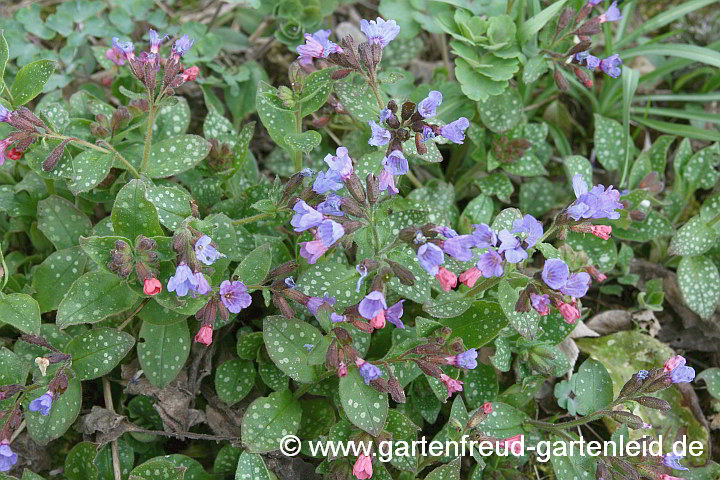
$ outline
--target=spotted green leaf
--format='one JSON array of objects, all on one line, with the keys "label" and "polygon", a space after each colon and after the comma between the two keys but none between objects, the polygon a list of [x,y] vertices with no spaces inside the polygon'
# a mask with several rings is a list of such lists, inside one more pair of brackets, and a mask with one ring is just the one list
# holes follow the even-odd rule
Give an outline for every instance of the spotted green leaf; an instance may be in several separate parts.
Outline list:
[{"label": "spotted green leaf", "polygon": [[184,365],[190,353],[190,335],[186,321],[182,321],[169,325],[154,325],[144,321],[139,334],[139,339],[137,348],[140,365],[151,384],[161,388],[167,386],[177,375]]},{"label": "spotted green leaf", "polygon": [[217,369],[215,373],[215,387],[219,398],[227,404],[232,405],[242,400],[251,390],[255,381],[256,372],[252,361],[238,359],[234,359],[221,364]]},{"label": "spotted green leaf", "polygon": [[204,159],[208,154],[210,150],[210,143],[201,137],[196,135],[180,135],[163,140],[153,145],[150,154],[148,168],[146,173],[152,178],[163,178],[172,176],[186,171],[194,167]]},{"label": "spotted green leaf", "polygon": [[246,410],[242,421],[241,433],[243,444],[247,447],[247,451],[251,453],[264,453],[279,449],[281,440],[285,435],[294,434],[299,430],[302,413],[302,409],[299,402],[288,389],[283,391],[271,393],[268,397],[261,397],[255,400]]},{"label": "spotted green leaf", "polygon": [[689,308],[705,319],[711,318],[720,300],[720,277],[717,266],[707,257],[699,255],[683,257],[677,269],[677,282],[684,299]]},{"label": "spotted green leaf", "polygon": [[431,300],[427,297],[423,306],[423,310],[435,318],[452,318],[461,315],[469,309],[472,305],[473,300],[463,295],[453,291],[448,292],[441,292],[438,296]]},{"label": "spotted green leaf", "polygon": [[305,439],[314,439],[327,434],[332,425],[335,423],[335,409],[328,398],[313,398],[311,399],[303,399],[300,401],[303,412],[300,428],[297,433],[300,438]]},{"label": "spotted green leaf", "polygon": [[92,442],[80,442],[73,447],[67,455],[65,459],[64,470],[64,474],[68,480],[95,480],[98,475],[98,468],[92,463],[97,454],[97,448]]},{"label": "spotted green leaf", "polygon": [[269,473],[261,455],[243,452],[239,457],[234,479],[237,480],[273,480]]},{"label": "spotted green leaf", "polygon": [[79,242],[84,253],[91,259],[102,269],[109,272],[107,265],[110,260],[110,251],[116,248],[116,241],[123,241],[130,245],[131,243],[129,239],[119,236],[92,236],[90,237],[80,237]]},{"label": "spotted green leaf", "polygon": [[322,140],[322,136],[315,130],[309,130],[301,133],[290,133],[285,136],[285,142],[292,151],[297,151],[306,153],[310,153],[314,149],[319,146]]},{"label": "spotted green leaf", "polygon": [[30,402],[45,393],[42,389],[37,389],[29,393],[25,398],[24,402],[25,416],[28,432],[33,440],[41,446],[47,445],[50,441],[62,437],[74,422],[80,412],[82,401],[82,389],[80,380],[76,378],[71,378],[66,391],[53,401],[51,411],[48,416],[44,416],[37,412],[31,412],[28,408]]},{"label": "spotted green leaf", "polygon": [[507,326],[507,320],[499,304],[493,302],[483,301],[478,301],[473,303],[472,307],[460,315],[452,318],[437,320],[442,324],[451,328],[454,336],[462,338],[467,348],[478,348],[492,341],[496,336],[500,330]]},{"label": "spotted green leaf", "polygon": [[[0,371],[0,385],[4,385],[19,384],[24,385],[27,379],[30,368],[30,364],[26,362],[14,352],[4,347],[0,347],[0,363],[3,367]],[[14,401],[14,396],[0,400],[0,409],[6,409],[11,407]]]},{"label": "spotted green leaf", "polygon": [[[413,136],[412,138],[403,143],[404,153],[409,160],[416,159],[430,163],[439,163],[443,161],[443,157],[436,144],[435,140],[428,140],[425,144],[427,152],[421,155],[417,150],[417,145]],[[384,150],[382,150],[383,154]]]},{"label": "spotted green leaf", "polygon": [[38,202],[38,227],[53,244],[58,251],[78,244],[79,237],[88,233],[92,226],[89,218],[71,203],[63,198],[54,195]]},{"label": "spotted green leaf", "polygon": [[483,124],[490,130],[497,133],[507,132],[522,120],[524,103],[517,90],[512,88],[507,88],[501,95],[494,95],[477,103],[478,111]]},{"label": "spotted green leaf", "polygon": [[359,276],[356,270],[341,264],[328,262],[311,265],[299,278],[297,282],[297,287],[302,293],[312,296],[323,297],[325,293],[336,298],[337,302],[335,308],[342,308],[359,302],[363,297],[362,293],[355,292],[356,282]]},{"label": "spotted green leaf", "polygon": [[288,389],[289,377],[280,370],[273,361],[268,358],[266,354],[260,354],[258,360],[258,373],[263,382],[271,389],[275,391],[279,391]]},{"label": "spotted green leaf", "polygon": [[539,330],[539,314],[533,308],[526,312],[520,312],[516,311],[516,303],[519,297],[519,293],[506,280],[502,280],[499,285],[498,290],[498,300],[503,311],[508,320],[510,325],[524,337],[532,339],[536,336]]},{"label": "spotted green leaf", "polygon": [[612,379],[603,364],[591,358],[585,361],[580,367],[577,373],[572,377],[573,389],[575,396],[576,411],[582,415],[588,415],[607,406],[613,399],[613,390]]},{"label": "spotted green leaf", "polygon": [[334,92],[338,97],[340,101],[353,119],[365,125],[371,120],[378,121],[380,110],[378,107],[376,99],[370,87],[364,81],[360,84],[352,82],[353,78],[349,76],[349,80],[339,81],[335,83]]},{"label": "spotted green leaf", "polygon": [[42,92],[46,83],[55,70],[55,62],[51,60],[38,60],[22,67],[16,74],[14,83],[11,88],[12,99],[15,106],[20,106],[26,104]]},{"label": "spotted green leaf", "polygon": [[176,230],[186,218],[191,215],[191,211],[190,202],[192,197],[181,188],[169,186],[162,186],[146,185],[146,199],[155,206],[160,223],[170,230]]},{"label": "spotted green leaf", "polygon": [[491,225],[492,229],[498,232],[504,229],[512,230],[515,220],[521,219],[523,215],[521,211],[515,208],[507,208],[503,210],[496,216]]},{"label": "spotted green leaf", "polygon": [[556,204],[556,198],[557,190],[552,183],[546,178],[542,177],[534,178],[522,183],[519,190],[519,206],[521,211],[539,218],[552,209]]},{"label": "spotted green leaf", "polygon": [[305,117],[316,111],[326,103],[333,86],[333,82],[331,78],[334,69],[326,68],[311,73],[303,82],[303,88],[299,101],[301,108],[301,116]]},{"label": "spotted green leaf", "polygon": [[203,125],[203,133],[205,138],[208,139],[214,138],[223,143],[226,143],[232,147],[236,146],[237,140],[236,141],[237,133],[233,127],[231,122],[223,116],[212,110],[211,110],[205,118]]},{"label": "spotted green leaf", "polygon": [[90,191],[104,180],[107,176],[113,163],[114,155],[105,153],[95,150],[86,150],[72,159],[73,171],[72,181],[68,185],[73,194],[77,194]]},{"label": "spotted green leaf", "polygon": [[595,113],[595,120],[594,141],[597,161],[598,160],[605,169],[610,171],[618,169],[625,158],[625,149],[623,140],[624,136],[623,129],[620,123],[615,120],[609,119]]},{"label": "spotted green leaf", "polygon": [[522,157],[511,163],[502,165],[502,169],[507,172],[515,175],[529,177],[543,175],[547,175],[547,171],[540,160],[532,153],[526,152]]},{"label": "spotted green leaf", "polygon": [[667,218],[663,215],[655,211],[650,210],[648,214],[647,218],[641,221],[633,221],[628,228],[620,228],[613,226],[612,235],[619,239],[640,242],[646,242],[656,238],[670,236],[673,232],[672,226]]},{"label": "spotted green leaf", "polygon": [[[190,109],[186,99],[181,96],[176,96],[177,102],[173,105],[163,106],[157,112],[153,129],[153,142],[157,142],[175,136],[184,134],[188,129],[190,122]],[[210,138],[206,134],[206,138]]]},{"label": "spotted green leaf", "polygon": [[4,74],[6,66],[9,56],[9,50],[7,42],[2,32],[0,32],[0,90],[4,90],[5,83],[4,82]]},{"label": "spotted green leaf", "polygon": [[587,185],[592,185],[592,166],[587,158],[579,155],[571,155],[563,159],[565,169],[569,183],[571,183],[572,179],[576,174],[580,174]]},{"label": "spotted green leaf", "polygon": [[425,478],[427,480],[460,480],[461,460],[460,456],[449,463],[445,465],[440,466],[431,471]]},{"label": "spotted green leaf", "polygon": [[482,431],[487,435],[499,438],[507,438],[519,434],[524,434],[523,425],[528,419],[527,414],[516,408],[508,404],[500,402],[492,402],[492,412],[482,424]]},{"label": "spotted green leaf", "polygon": [[[93,461],[93,465],[97,467],[98,471],[98,480],[115,480],[113,468],[112,448],[110,444],[106,444],[99,450],[95,447],[97,454]],[[134,449],[126,442],[121,438],[116,441],[117,444],[120,468],[122,478],[126,479],[134,465]]]},{"label": "spotted green leaf", "polygon": [[482,223],[489,224],[494,210],[492,200],[486,195],[480,194],[471,200],[465,208],[460,216],[458,228],[461,233],[471,233],[473,229],[471,224],[478,224]]},{"label": "spotted green leaf", "polygon": [[481,407],[485,402],[492,401],[497,395],[499,390],[498,381],[495,371],[492,366],[478,362],[477,368],[465,371],[464,380],[464,389],[463,391],[468,408],[472,410]]},{"label": "spotted green leaf", "polygon": [[509,371],[511,362],[511,351],[508,342],[502,337],[497,337],[494,342],[495,348],[495,354],[489,357],[492,364],[495,368],[502,372],[506,372]]},{"label": "spotted green leaf", "polygon": [[248,286],[255,285],[261,285],[265,280],[270,270],[272,260],[271,249],[271,244],[265,243],[256,248],[246,256],[234,271],[233,277],[243,282]]},{"label": "spotted green leaf", "polygon": [[617,251],[614,239],[604,240],[591,234],[586,234],[574,232],[568,232],[567,243],[576,251],[586,253],[590,259],[592,264],[601,272],[606,272],[612,269],[615,265],[617,261]]},{"label": "spotted green leaf", "polygon": [[20,293],[14,293],[7,295],[0,292],[0,324],[6,324],[11,326],[24,333],[36,335],[40,333],[40,310],[38,302],[29,295]]},{"label": "spotted green leaf", "polygon": [[635,160],[632,166],[629,177],[629,188],[633,189],[652,171],[652,167],[649,154],[648,152],[642,152]]},{"label": "spotted green leaf", "polygon": [[683,180],[695,188],[710,189],[716,184],[719,175],[716,168],[720,161],[720,143],[716,143],[695,153],[687,162],[684,166],[682,173]]},{"label": "spotted green leaf", "polygon": [[285,141],[285,137],[289,134],[296,133],[296,127],[295,112],[287,108],[279,97],[275,88],[262,81],[258,83],[256,98],[256,107],[261,120],[273,140],[280,146],[287,149],[288,147]]},{"label": "spotted green leaf", "polygon": [[39,109],[36,113],[48,123],[55,127],[54,131],[62,132],[69,122],[69,112],[67,107],[62,103],[50,103],[41,107],[38,105]]},{"label": "spotted green leaf", "polygon": [[75,281],[66,295],[60,303],[57,313],[56,321],[57,327],[64,328],[71,325],[90,323],[96,323],[112,315],[126,310],[132,307],[135,303],[137,296],[129,287],[126,281],[116,275],[101,270],[97,270],[86,273]]},{"label": "spotted green leaf", "polygon": [[658,173],[662,177],[664,178],[668,152],[670,147],[677,137],[669,135],[662,135],[654,141],[649,151],[650,161],[652,170]]},{"label": "spotted green leaf", "polygon": [[250,333],[239,331],[237,338],[237,343],[236,347],[238,356],[242,359],[251,360],[256,358],[258,349],[263,345],[263,332],[250,332]]},{"label": "spotted green leaf", "polygon": [[388,254],[388,258],[409,269],[413,275],[415,280],[412,286],[402,284],[402,283],[395,275],[388,284],[389,289],[397,293],[403,297],[418,303],[425,303],[430,297],[430,286],[432,279],[420,265],[416,257],[408,247],[401,249],[395,249]]},{"label": "spotted green leaf", "polygon": [[134,242],[137,236],[141,234],[150,237],[163,235],[163,231],[160,225],[156,208],[146,197],[146,184],[140,180],[130,180],[118,193],[112,211],[112,223],[114,232],[118,235],[126,237]]},{"label": "spotted green leaf", "polygon": [[308,363],[309,348],[304,345],[316,345],[323,339],[320,331],[308,323],[279,316],[266,317],[263,323],[263,336],[265,345],[270,357],[280,370],[295,380],[302,383],[312,383],[317,377],[317,369]]},{"label": "spotted green leaf", "polygon": [[696,380],[704,380],[707,386],[708,391],[712,397],[716,399],[720,399],[720,368],[713,367],[704,370],[697,375]]},{"label": "spotted green leaf", "polygon": [[[596,470],[596,457],[589,455],[568,454],[566,455],[551,455],[550,458],[553,469],[558,480],[574,480],[586,478],[592,478]],[[571,444],[566,438],[555,435],[553,435],[550,440],[562,450],[561,444],[564,443],[564,452],[571,452]],[[571,434],[575,441],[580,441],[574,433]]]},{"label": "spotted green leaf", "polygon": [[[236,470],[240,456],[243,452],[243,450],[230,444],[226,444],[218,451],[213,464],[213,473],[219,473],[230,474]],[[252,477],[248,477],[247,478],[252,479]]]},{"label": "spotted green leaf", "polygon": [[184,466],[176,466],[171,461],[152,459],[134,468],[130,473],[129,480],[184,480],[184,473],[188,468]]},{"label": "spotted green leaf", "polygon": [[87,331],[73,338],[66,347],[65,351],[72,356],[72,368],[80,380],[88,380],[100,377],[110,372],[120,363],[135,344],[135,337],[124,332],[108,328],[102,328]]},{"label": "spotted green leaf", "polygon": [[380,393],[365,383],[357,368],[352,369],[347,376],[340,378],[339,387],[340,402],[347,417],[354,425],[372,435],[378,435],[384,426],[388,415],[388,397],[386,393]]},{"label": "spotted green leaf", "polygon": [[718,238],[718,232],[713,228],[707,225],[706,221],[700,215],[693,217],[678,230],[671,240],[669,249],[669,253],[676,255],[689,256],[702,254],[712,248]]}]

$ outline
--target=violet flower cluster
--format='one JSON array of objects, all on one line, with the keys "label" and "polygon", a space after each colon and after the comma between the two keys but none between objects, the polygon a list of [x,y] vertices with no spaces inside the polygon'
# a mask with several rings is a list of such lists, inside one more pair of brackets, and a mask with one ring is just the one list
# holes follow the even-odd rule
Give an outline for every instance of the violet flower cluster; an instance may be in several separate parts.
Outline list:
[{"label": "violet flower cluster", "polygon": [[[589,51],[583,51],[575,54],[573,58],[576,62],[592,71],[599,69],[607,75],[613,78],[618,78],[622,72],[621,66],[623,62],[617,53],[606,58],[602,59],[592,55]],[[623,17],[617,5],[617,1],[614,1],[608,9],[600,15],[589,21],[594,24],[599,24],[621,20]],[[590,8],[599,4],[603,0],[589,0],[588,7]]]}]

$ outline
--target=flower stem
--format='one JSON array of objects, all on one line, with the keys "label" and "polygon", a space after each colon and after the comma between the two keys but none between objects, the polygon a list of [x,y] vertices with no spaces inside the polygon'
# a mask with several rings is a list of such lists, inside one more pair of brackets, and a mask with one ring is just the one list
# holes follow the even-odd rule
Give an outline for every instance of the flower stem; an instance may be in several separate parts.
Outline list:
[{"label": "flower stem", "polygon": [[108,148],[104,148],[86,141],[73,137],[66,136],[58,134],[46,134],[45,138],[53,138],[63,140],[69,140],[74,143],[81,145],[106,154],[114,153],[116,156],[137,179],[140,175],[136,168],[111,146],[105,142]]},{"label": "flower stem", "polygon": [[274,213],[268,212],[263,212],[265,213],[260,213],[252,216],[241,219],[235,220],[234,219],[232,223],[235,225],[241,225],[254,222],[274,215]]},{"label": "flower stem", "polygon": [[143,160],[142,166],[140,171],[143,172],[147,171],[149,162],[150,151],[152,146],[152,142],[153,128],[155,118],[156,108],[154,104],[151,104],[149,108],[148,115],[148,123],[147,127],[144,147]]},{"label": "flower stem", "polygon": [[[294,152],[295,158],[295,173],[300,172],[303,168],[303,164],[302,151],[297,150]],[[296,119],[296,133],[302,133],[302,114],[301,107],[299,104],[295,113]]]}]

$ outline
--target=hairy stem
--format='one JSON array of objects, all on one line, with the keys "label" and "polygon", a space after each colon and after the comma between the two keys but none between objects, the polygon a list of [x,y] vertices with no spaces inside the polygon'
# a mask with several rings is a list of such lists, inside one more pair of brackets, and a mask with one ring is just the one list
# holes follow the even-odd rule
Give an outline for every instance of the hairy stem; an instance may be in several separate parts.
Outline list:
[{"label": "hairy stem", "polygon": [[[296,121],[296,133],[302,133],[302,114],[301,107],[299,104],[295,113]],[[295,159],[295,173],[300,172],[303,168],[303,160],[301,151],[294,151]]]},{"label": "hairy stem", "polygon": [[143,161],[140,172],[146,172],[148,168],[150,152],[152,145],[153,128],[155,117],[156,112],[156,108],[154,104],[151,104],[149,108],[148,115],[148,123],[146,133],[144,146]]},{"label": "hairy stem", "polygon": [[241,225],[254,222],[266,218],[270,217],[274,215],[274,213],[268,212],[263,212],[265,213],[260,213],[252,216],[241,219],[235,220],[234,219],[232,223],[235,225]]}]

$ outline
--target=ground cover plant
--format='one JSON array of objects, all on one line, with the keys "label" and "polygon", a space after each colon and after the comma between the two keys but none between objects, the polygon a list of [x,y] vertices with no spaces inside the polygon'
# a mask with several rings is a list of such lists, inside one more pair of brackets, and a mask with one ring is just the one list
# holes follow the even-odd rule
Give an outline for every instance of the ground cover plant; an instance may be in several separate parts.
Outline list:
[{"label": "ground cover plant", "polygon": [[[464,479],[719,479],[720,406],[720,151],[718,2],[711,0],[640,2],[599,0],[161,1],[72,0],[5,4],[0,23],[0,479],[137,480]],[[661,446],[643,456],[623,448],[592,455],[571,450],[578,440]],[[416,441],[483,442],[496,451],[409,450],[402,445]],[[322,451],[315,447],[332,443],[361,449]],[[672,450],[681,439],[689,449]]]}]

